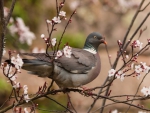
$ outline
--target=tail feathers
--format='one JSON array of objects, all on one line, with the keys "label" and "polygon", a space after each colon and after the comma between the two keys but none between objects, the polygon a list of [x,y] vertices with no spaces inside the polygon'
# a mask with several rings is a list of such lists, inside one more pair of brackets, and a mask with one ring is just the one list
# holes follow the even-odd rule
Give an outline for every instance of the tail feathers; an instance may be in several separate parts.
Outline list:
[{"label": "tail feathers", "polygon": [[[23,59],[24,65],[23,63],[22,69],[29,71],[29,73],[37,75],[40,77],[49,77],[51,75],[53,68],[52,63],[43,61],[42,60],[34,59]],[[9,60],[4,61],[7,62],[9,64],[11,64],[11,61]]]},{"label": "tail feathers", "polygon": [[52,64],[50,62],[46,62],[41,60],[35,59],[23,59],[24,64],[23,65],[22,69],[29,71],[29,73],[37,75],[41,77],[47,77],[51,75],[53,68],[52,69]]}]

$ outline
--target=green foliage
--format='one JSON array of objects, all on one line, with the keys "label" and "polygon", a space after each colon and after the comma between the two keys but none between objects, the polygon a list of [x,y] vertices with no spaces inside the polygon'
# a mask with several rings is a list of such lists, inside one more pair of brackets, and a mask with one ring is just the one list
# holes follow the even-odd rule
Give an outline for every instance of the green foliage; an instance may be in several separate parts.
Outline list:
[{"label": "green foliage", "polygon": [[[85,38],[82,37],[86,37],[81,33],[72,34],[66,33],[68,34],[65,34],[62,40],[62,42],[60,46],[61,50],[67,42],[69,45],[70,46],[76,48],[82,48],[84,46]],[[60,39],[61,35],[56,36],[58,37],[60,37],[56,39],[59,40]]]},{"label": "green foliage", "polygon": [[[45,98],[43,100],[39,100],[35,103],[38,103],[39,112],[42,113],[50,113],[48,112],[52,110],[57,111],[61,111],[65,110],[65,109],[53,101],[49,99]],[[55,96],[51,96],[49,97],[55,100],[65,106],[67,105],[67,99],[66,95],[56,95],[58,96],[54,95]]]},{"label": "green foliage", "polygon": [[[41,0],[26,0],[24,1],[20,0],[22,1],[17,1],[14,8],[13,15],[11,16],[15,17],[19,17],[23,18],[23,19],[29,28],[31,28],[32,31],[36,31],[38,27],[36,27],[40,24],[38,24],[40,20],[39,16],[38,18],[37,15],[41,15],[41,14],[43,10],[41,7],[42,7],[41,4]],[[10,4],[11,6],[11,1],[6,1],[5,4],[5,6],[9,8]]]},{"label": "green foliage", "polygon": [[0,79],[0,93],[2,94],[3,93],[7,93],[8,95],[9,91],[10,93],[11,87],[7,82],[5,79],[1,78]]}]

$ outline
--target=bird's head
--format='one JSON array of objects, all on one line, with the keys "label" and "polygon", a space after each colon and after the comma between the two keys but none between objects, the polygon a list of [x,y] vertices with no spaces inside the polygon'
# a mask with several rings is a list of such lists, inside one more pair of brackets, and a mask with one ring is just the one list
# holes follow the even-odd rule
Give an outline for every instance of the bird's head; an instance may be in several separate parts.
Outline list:
[{"label": "bird's head", "polygon": [[89,34],[86,40],[84,45],[84,49],[95,49],[97,51],[100,44],[102,43],[106,44],[106,42],[104,38],[103,36],[102,38],[102,35],[96,32],[92,32],[94,33]]}]

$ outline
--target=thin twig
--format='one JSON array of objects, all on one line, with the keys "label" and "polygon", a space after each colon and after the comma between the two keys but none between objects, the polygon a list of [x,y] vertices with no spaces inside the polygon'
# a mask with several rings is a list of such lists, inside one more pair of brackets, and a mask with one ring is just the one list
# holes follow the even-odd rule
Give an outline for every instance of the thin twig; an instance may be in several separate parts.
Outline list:
[{"label": "thin twig", "polygon": [[11,5],[10,10],[7,17],[5,22],[6,26],[7,26],[12,15],[16,1],[17,0],[12,0],[12,4]]},{"label": "thin twig", "polygon": [[74,113],[66,107],[55,100],[47,96],[44,96],[47,98],[53,101],[59,105],[67,110],[71,113]]},{"label": "thin twig", "polygon": [[143,11],[149,6],[150,2],[148,2],[148,4],[142,9],[138,11],[141,12]]},{"label": "thin twig", "polygon": [[[135,94],[133,97],[133,99],[134,99],[139,90],[140,87],[144,80],[148,74],[149,73],[145,74],[145,75],[141,81],[139,85]],[[129,110],[131,106],[129,106],[125,113],[127,113]],[[133,102],[134,101],[131,101],[131,105]]]},{"label": "thin twig", "polygon": [[106,44],[105,45],[105,49],[106,47],[107,54],[109,61],[109,63],[112,69],[112,64],[109,54],[108,48]]},{"label": "thin twig", "polygon": [[76,113],[77,113],[77,112],[72,103],[70,97],[68,93],[67,94],[68,100],[71,106],[75,112]]},{"label": "thin twig", "polygon": [[[139,9],[140,10],[142,6],[145,1],[146,0],[142,0],[133,18],[126,33],[123,39],[122,47],[124,48],[123,51],[125,50],[127,46],[124,47],[126,41],[130,31],[135,21],[135,20],[137,17],[139,13]],[[113,65],[113,69],[115,69],[119,60],[120,56],[120,54],[118,54],[117,59],[116,57],[115,61]],[[128,43],[130,43],[129,41]],[[131,41],[131,40],[130,39],[130,41]]]}]

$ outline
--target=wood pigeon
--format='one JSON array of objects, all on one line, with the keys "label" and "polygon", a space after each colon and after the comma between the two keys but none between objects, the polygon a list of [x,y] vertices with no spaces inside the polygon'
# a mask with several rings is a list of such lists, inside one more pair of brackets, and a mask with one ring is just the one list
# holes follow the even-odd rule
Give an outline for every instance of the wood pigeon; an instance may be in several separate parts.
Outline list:
[{"label": "wood pigeon", "polygon": [[[101,43],[107,44],[106,43],[104,39],[99,33],[95,32],[89,34],[85,42],[83,49],[73,48],[72,47],[72,51],[71,58],[69,58],[64,55],[57,59],[56,58],[52,64],[50,57],[47,56],[46,53],[24,53],[24,55],[32,56],[33,57],[37,59],[23,59],[23,61],[24,63],[22,68],[30,72],[30,73],[38,75],[40,77],[48,77],[54,80],[59,87],[61,88],[74,87],[78,87],[86,84],[92,81],[99,75],[101,66],[100,58],[98,53],[98,48]],[[51,57],[52,56],[54,52],[52,51],[48,53]]]}]

